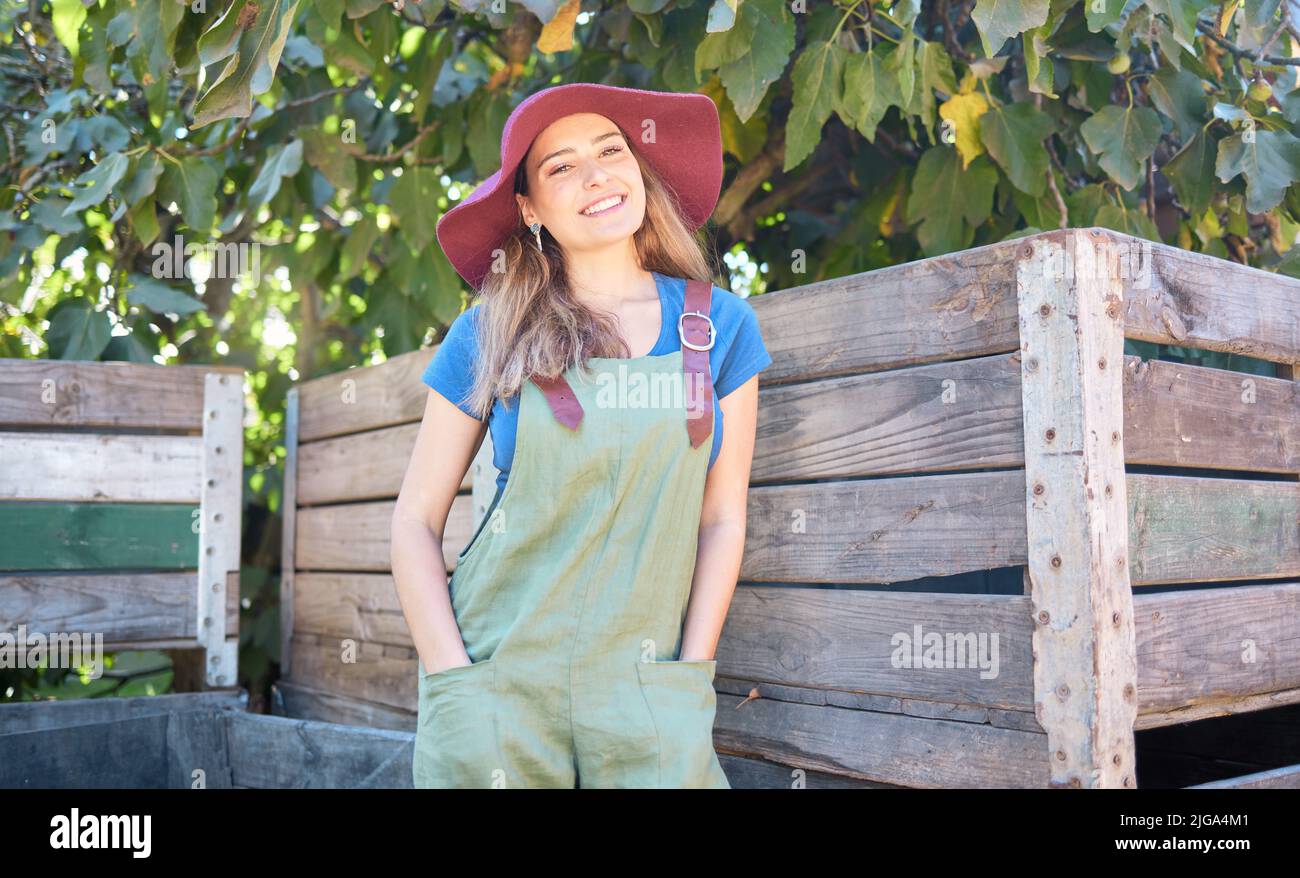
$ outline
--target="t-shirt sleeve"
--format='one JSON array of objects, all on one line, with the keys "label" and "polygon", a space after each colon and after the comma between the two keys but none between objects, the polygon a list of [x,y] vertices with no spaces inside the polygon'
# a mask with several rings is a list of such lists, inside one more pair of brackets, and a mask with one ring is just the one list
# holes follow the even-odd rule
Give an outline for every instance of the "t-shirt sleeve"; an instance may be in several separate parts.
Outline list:
[{"label": "t-shirt sleeve", "polygon": [[720,399],[725,397],[773,362],[765,346],[757,317],[747,299],[737,297],[740,316],[739,327],[719,371],[715,385],[716,396]]},{"label": "t-shirt sleeve", "polygon": [[477,305],[457,317],[452,323],[425,370],[422,379],[424,383],[450,401],[467,414],[481,420],[469,407],[467,400],[473,379],[473,365],[476,361],[478,346],[473,313]]}]

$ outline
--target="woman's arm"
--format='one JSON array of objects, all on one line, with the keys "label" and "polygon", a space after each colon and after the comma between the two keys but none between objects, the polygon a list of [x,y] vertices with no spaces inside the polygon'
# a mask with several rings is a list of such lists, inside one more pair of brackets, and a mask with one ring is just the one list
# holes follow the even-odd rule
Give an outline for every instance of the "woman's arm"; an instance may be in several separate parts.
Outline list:
[{"label": "woman's arm", "polygon": [[427,673],[433,673],[455,666],[471,664],[451,607],[442,541],[446,520],[456,493],[483,438],[488,423],[469,416],[432,388],[428,393],[424,415],[392,517],[390,541],[391,568],[400,603],[416,649]]},{"label": "woman's arm", "polygon": [[758,396],[758,375],[754,376],[719,401],[725,426],[721,448],[706,480],[699,531],[698,553],[680,655],[681,660],[713,659],[740,571],[746,532],[748,487],[755,439]]}]

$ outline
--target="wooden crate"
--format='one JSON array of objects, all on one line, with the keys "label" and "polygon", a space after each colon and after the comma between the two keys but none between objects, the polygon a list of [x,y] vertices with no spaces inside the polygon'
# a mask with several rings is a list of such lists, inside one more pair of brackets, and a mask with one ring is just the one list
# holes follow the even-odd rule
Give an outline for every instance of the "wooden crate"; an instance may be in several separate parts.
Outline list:
[{"label": "wooden crate", "polygon": [[195,687],[233,687],[237,682],[239,573],[243,442],[243,370],[225,367],[0,359],[0,608],[0,631],[50,636],[74,633],[101,637],[104,650],[167,649],[175,655]]},{"label": "wooden crate", "polygon": [[[1055,231],[752,298],[774,364],[763,373],[742,574],[718,649],[716,746],[733,786],[1134,787],[1135,731],[1300,702],[1300,534],[1300,398],[1290,370],[1300,359],[1300,281],[1096,228]],[[278,708],[291,716],[413,730],[417,661],[388,570],[388,522],[427,395],[420,378],[431,349],[303,384],[291,402],[284,598],[287,674]],[[1124,338],[1244,354],[1279,364],[1277,379],[1125,356]],[[443,550],[449,570],[484,512],[495,483],[488,437],[451,511]],[[1019,595],[927,592],[926,578],[1019,568]],[[980,644],[999,647],[997,674],[960,659],[959,646]],[[904,643],[939,635],[938,661],[907,666]],[[1241,778],[1241,785],[1295,784],[1296,770]],[[1160,467],[1196,468],[1204,476],[1171,475]]]}]

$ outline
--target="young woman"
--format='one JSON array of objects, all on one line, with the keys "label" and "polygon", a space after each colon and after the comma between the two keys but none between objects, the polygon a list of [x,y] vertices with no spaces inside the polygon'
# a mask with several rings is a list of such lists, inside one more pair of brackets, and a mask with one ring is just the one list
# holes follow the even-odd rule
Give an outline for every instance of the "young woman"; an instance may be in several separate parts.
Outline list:
[{"label": "young woman", "polygon": [[[757,373],[771,363],[750,304],[711,283],[712,270],[696,234],[714,209],[722,178],[720,126],[711,98],[573,83],[537,92],[515,108],[503,131],[500,169],[438,222],[438,242],[480,300],[454,321],[423,376],[431,391],[392,522],[392,573],[419,658],[419,703],[412,779],[416,787],[730,787],[713,748],[715,650],[741,565],[757,405]],[[486,428],[491,428],[498,479],[495,497],[447,582],[441,540],[449,508]]]}]

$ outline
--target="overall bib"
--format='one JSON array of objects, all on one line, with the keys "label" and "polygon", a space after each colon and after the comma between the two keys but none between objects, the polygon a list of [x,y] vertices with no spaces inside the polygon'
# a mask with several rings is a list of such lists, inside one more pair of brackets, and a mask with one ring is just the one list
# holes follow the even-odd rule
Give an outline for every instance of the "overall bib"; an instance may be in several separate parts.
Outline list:
[{"label": "overall bib", "polygon": [[731,788],[713,747],[715,660],[677,660],[698,548],[698,529],[713,429],[713,397],[708,355],[714,333],[708,310],[712,283],[690,281],[678,330],[684,347],[669,354],[628,359],[590,358],[586,380],[575,364],[558,379],[525,382],[521,388],[515,452],[506,484],[496,495],[448,581],[453,610],[472,664],[428,674],[419,661],[418,712],[412,779],[416,788]]}]

